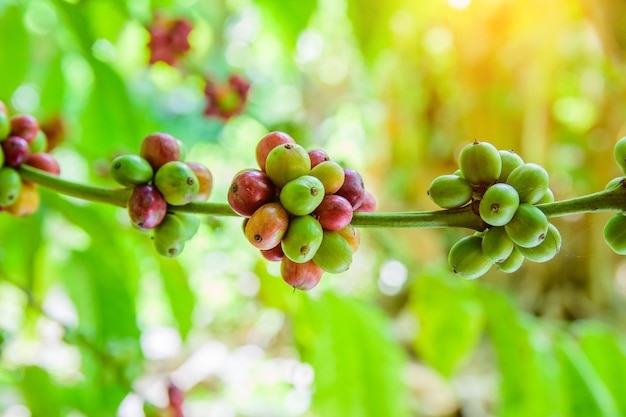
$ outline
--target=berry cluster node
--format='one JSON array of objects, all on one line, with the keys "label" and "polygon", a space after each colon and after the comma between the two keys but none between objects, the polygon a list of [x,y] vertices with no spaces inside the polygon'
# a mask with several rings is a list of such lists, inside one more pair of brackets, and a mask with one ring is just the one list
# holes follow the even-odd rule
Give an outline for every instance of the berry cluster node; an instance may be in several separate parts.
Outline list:
[{"label": "berry cluster node", "polygon": [[158,132],[146,136],[141,143],[139,155],[127,154],[116,157],[111,163],[110,170],[112,176],[119,184],[132,189],[127,205],[129,216],[133,225],[140,229],[152,230],[154,246],[159,254],[168,257],[178,256],[182,251],[186,242],[194,236],[200,225],[199,219],[195,215],[168,210],[173,206],[182,206],[191,202],[208,200],[212,190],[213,178],[209,169],[200,163],[185,162],[186,149],[183,143],[169,134]]},{"label": "berry cluster node", "polygon": [[374,197],[364,189],[362,177],[354,170],[345,168],[330,159],[324,151],[319,149],[307,151],[290,136],[282,132],[271,132],[261,139],[256,148],[256,158],[259,168],[244,169],[236,174],[232,181],[228,194],[229,205],[238,214],[244,217],[244,233],[248,241],[259,250],[266,259],[281,262],[281,274],[284,281],[292,287],[303,290],[311,290],[320,280],[323,272],[339,273],[347,270],[351,264],[353,252],[358,248],[360,237],[358,231],[350,224],[354,211],[371,212],[375,210],[376,203]]},{"label": "berry cluster node", "polygon": [[509,273],[519,270],[525,259],[535,262],[545,262],[551,259],[560,251],[561,237],[557,228],[549,222],[546,215],[535,205],[554,201],[554,196],[549,187],[549,177],[545,168],[533,163],[525,163],[521,157],[512,151],[499,150],[490,143],[477,141],[462,148],[459,156],[459,169],[453,175],[442,175],[433,180],[428,191],[430,198],[443,209],[452,209],[470,204],[487,226],[485,230],[463,238],[454,244],[449,252],[448,261],[454,272],[466,279],[474,279],[485,274],[495,264],[499,270]]},{"label": "berry cluster node", "polygon": [[26,216],[31,214],[39,207],[40,199],[36,184],[23,180],[20,175],[18,169],[21,165],[25,164],[57,176],[60,174],[60,167],[54,157],[48,153],[50,149],[47,137],[37,120],[32,115],[20,114],[9,117],[7,109],[4,103],[0,101],[0,211],[5,211],[15,216]]}]

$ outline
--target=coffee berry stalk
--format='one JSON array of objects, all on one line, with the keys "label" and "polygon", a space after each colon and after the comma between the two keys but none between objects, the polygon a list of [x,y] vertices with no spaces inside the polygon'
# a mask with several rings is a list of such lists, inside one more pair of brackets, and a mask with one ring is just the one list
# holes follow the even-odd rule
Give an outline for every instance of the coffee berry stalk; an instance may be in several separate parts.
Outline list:
[{"label": "coffee berry stalk", "polygon": [[[537,164],[524,162],[520,156],[509,150],[499,150],[487,142],[474,141],[463,148],[459,156],[459,168],[456,172],[435,178],[428,189],[428,195],[442,210],[398,212],[391,213],[375,212],[376,200],[363,186],[363,179],[357,172],[333,162],[323,150],[305,150],[284,132],[271,132],[260,140],[255,150],[258,167],[240,170],[232,179],[227,196],[228,204],[209,202],[213,179],[208,168],[186,161],[183,143],[165,133],[154,133],[144,138],[138,155],[121,155],[112,162],[111,175],[122,187],[106,188],[68,181],[40,167],[23,163],[14,168],[23,184],[37,184],[70,196],[127,208],[133,226],[150,232],[157,252],[166,257],[176,257],[196,231],[200,223],[193,213],[242,218],[245,239],[268,260],[279,262],[283,280],[295,289],[308,290],[317,285],[323,273],[340,273],[347,270],[359,245],[361,228],[441,228],[456,227],[474,230],[473,234],[461,239],[450,248],[448,260],[452,270],[462,278],[475,279],[494,267],[506,273],[517,271],[525,260],[544,263],[557,255],[561,247],[561,237],[557,228],[549,222],[550,218],[593,212],[616,212],[604,228],[604,237],[608,245],[618,254],[626,254],[626,176],[615,178],[600,192],[555,202],[547,171]],[[622,171],[626,175],[626,137],[615,145],[615,158]],[[5,142],[12,131],[6,121],[6,112],[3,106],[0,113],[0,135]],[[15,179],[0,177],[0,195]]]}]

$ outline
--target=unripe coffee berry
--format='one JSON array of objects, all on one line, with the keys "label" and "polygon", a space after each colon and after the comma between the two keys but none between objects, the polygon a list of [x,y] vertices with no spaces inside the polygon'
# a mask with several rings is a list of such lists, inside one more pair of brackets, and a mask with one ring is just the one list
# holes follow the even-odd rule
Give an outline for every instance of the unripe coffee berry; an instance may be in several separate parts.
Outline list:
[{"label": "unripe coffee berry", "polygon": [[195,198],[199,190],[199,185],[197,177],[191,168],[183,162],[177,161],[171,161],[161,166],[154,176],[154,184],[161,193],[168,204],[178,206],[187,204]]},{"label": "unripe coffee berry", "polygon": [[268,176],[274,183],[276,187],[281,188],[288,182],[303,175],[309,174],[311,168],[310,159],[306,150],[298,144],[287,143],[276,147],[268,154],[265,167],[266,172]]},{"label": "unripe coffee berry", "polygon": [[281,242],[283,251],[286,257],[295,262],[299,263],[303,263],[312,259],[322,242],[323,234],[323,229],[317,220],[311,216],[298,216],[291,219],[287,232]]},{"label": "unripe coffee berry", "polygon": [[526,203],[520,204],[512,219],[504,226],[507,233],[511,239],[516,245],[527,248],[539,245],[545,238],[548,231],[548,221],[546,216],[540,209],[533,205]]},{"label": "unripe coffee berry", "polygon": [[622,213],[617,213],[610,218],[605,225],[603,232],[604,239],[608,246],[616,253],[622,255],[626,255],[626,216]]},{"label": "unripe coffee berry", "polygon": [[477,235],[471,235],[463,238],[456,242],[450,250],[448,257],[448,262],[454,273],[466,279],[475,279],[487,273],[491,267],[493,263],[482,251],[482,238]]},{"label": "unripe coffee berry", "polygon": [[479,212],[482,219],[488,224],[492,226],[503,226],[509,222],[513,217],[519,205],[520,199],[517,190],[510,185],[503,183],[496,183],[489,187],[484,194],[479,205]]},{"label": "unripe coffee berry", "polygon": [[502,163],[501,157],[497,149],[491,144],[487,142],[480,142],[477,141],[464,147],[459,154],[458,163],[464,177],[473,185],[489,185],[495,182],[499,177],[501,173]]},{"label": "unripe coffee berry", "polygon": [[8,206],[16,202],[20,194],[22,187],[22,181],[20,175],[14,168],[8,167],[0,168],[0,207]]},{"label": "unripe coffee berry", "polygon": [[446,209],[460,207],[466,204],[472,199],[473,193],[473,187],[466,179],[455,175],[441,175],[434,179],[431,183],[427,192],[432,201],[440,207]]},{"label": "unripe coffee berry", "polygon": [[501,157],[502,162],[502,166],[500,175],[497,182],[506,182],[507,178],[512,170],[524,164],[523,158],[514,152],[510,150],[500,150],[499,153]]},{"label": "unripe coffee berry", "polygon": [[31,154],[44,153],[48,147],[48,143],[47,138],[45,134],[42,130],[38,130],[34,140],[29,143],[29,150]]},{"label": "unripe coffee berry", "polygon": [[334,194],[340,189],[344,182],[345,176],[344,169],[338,163],[331,161],[323,161],[312,168],[309,175],[313,176],[319,179],[324,186],[325,192],[327,194]]},{"label": "unripe coffee berry", "polygon": [[121,185],[131,187],[136,185],[148,183],[152,179],[154,172],[147,160],[137,155],[132,155],[128,154],[119,156],[114,159],[111,164],[110,171],[113,178],[116,181]]},{"label": "unripe coffee berry", "polygon": [[508,258],[503,261],[495,263],[496,267],[503,272],[508,273],[512,273],[518,270],[522,265],[524,261],[524,255],[520,254],[516,246],[511,253]]},{"label": "unripe coffee berry", "polygon": [[6,211],[14,216],[21,217],[30,215],[36,211],[40,203],[40,196],[35,183],[23,183],[19,194],[16,201],[12,204],[5,207]]},{"label": "unripe coffee berry", "polygon": [[292,180],[285,184],[280,193],[280,202],[287,211],[296,216],[304,216],[314,211],[320,204],[325,197],[324,187],[321,181],[315,177],[308,175],[304,175]]},{"label": "unripe coffee berry", "polygon": [[546,170],[542,167],[533,163],[527,163],[515,168],[509,175],[507,179],[507,183],[515,188],[519,194],[519,199],[521,203],[535,204],[544,196],[548,189],[549,185],[549,176]]},{"label": "unripe coffee berry", "polygon": [[312,261],[325,271],[331,273],[340,273],[346,271],[351,266],[353,252],[349,244],[338,232],[330,231],[324,231],[322,242],[315,254]]},{"label": "unripe coffee berry", "polygon": [[484,233],[481,245],[482,250],[484,255],[488,257],[493,262],[501,262],[507,259],[512,252],[515,246],[513,242],[509,237],[503,227],[491,227]]},{"label": "unripe coffee berry", "polygon": [[180,218],[173,214],[166,214],[166,215],[160,224],[154,229],[153,242],[155,248],[160,255],[171,258],[178,256],[183,251],[186,239],[185,238],[186,230]]},{"label": "unripe coffee berry", "polygon": [[518,247],[518,251],[527,259],[531,261],[540,263],[549,261],[560,252],[562,241],[561,235],[558,230],[553,224],[549,223],[548,227],[548,231],[544,240],[537,246],[530,248]]}]

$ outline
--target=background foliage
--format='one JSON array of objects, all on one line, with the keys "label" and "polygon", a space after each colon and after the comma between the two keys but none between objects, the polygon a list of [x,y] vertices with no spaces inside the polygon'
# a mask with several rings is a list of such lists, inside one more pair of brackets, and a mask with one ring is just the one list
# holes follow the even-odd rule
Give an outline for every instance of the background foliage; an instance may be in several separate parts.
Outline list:
[{"label": "background foliage", "polygon": [[[171,382],[185,391],[185,416],[521,416],[626,416],[624,310],[626,263],[603,245],[601,231],[608,213],[557,219],[564,243],[561,253],[549,264],[527,264],[513,276],[494,271],[475,282],[462,281],[449,272],[446,261],[447,248],[467,230],[362,230],[362,244],[348,273],[326,276],[311,293],[292,292],[278,277],[278,270],[244,242],[239,219],[204,218],[202,229],[177,260],[160,259],[146,234],[132,228],[123,209],[79,201],[42,190],[42,208],[28,219],[0,215],[0,416],[167,416],[167,385]],[[617,0],[445,0],[429,1],[320,0],[292,1],[264,0],[0,0],[0,98],[16,113],[31,113],[45,121],[59,114],[67,124],[67,139],[54,153],[66,178],[113,187],[107,163],[119,153],[136,153],[145,134],[165,130],[187,143],[191,160],[204,162],[217,180],[211,201],[224,202],[228,185],[235,172],[254,165],[254,145],[269,130],[285,130],[308,148],[323,147],[332,158],[360,171],[383,211],[434,209],[425,192],[432,178],[455,170],[455,156],[463,145],[478,137],[547,167],[557,200],[598,190],[620,172],[612,160],[612,144],[626,133],[626,4]],[[192,21],[191,51],[182,69],[148,64],[148,27],[155,11]],[[204,117],[204,77],[224,81],[231,72],[245,76],[253,84],[244,113],[225,122]]]}]

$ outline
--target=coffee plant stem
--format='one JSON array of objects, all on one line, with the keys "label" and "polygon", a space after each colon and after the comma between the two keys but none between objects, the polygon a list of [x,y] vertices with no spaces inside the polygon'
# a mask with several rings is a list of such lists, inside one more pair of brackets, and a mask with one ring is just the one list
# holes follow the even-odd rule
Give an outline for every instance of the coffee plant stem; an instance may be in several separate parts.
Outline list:
[{"label": "coffee plant stem", "polygon": [[[351,222],[355,227],[370,228],[437,228],[458,227],[479,230],[483,230],[487,227],[471,204],[460,208],[445,210],[384,213],[355,213]],[[121,207],[125,207],[131,191],[127,188],[106,188],[77,183],[54,176],[34,168],[24,165],[19,170],[24,180],[33,182],[66,195],[86,200],[107,203]],[[570,199],[537,205],[548,217],[560,217],[569,215],[605,211],[616,212],[626,210],[626,182],[614,188]],[[222,216],[239,217],[226,203],[193,202],[183,206],[170,207],[171,210],[184,212]]]}]

